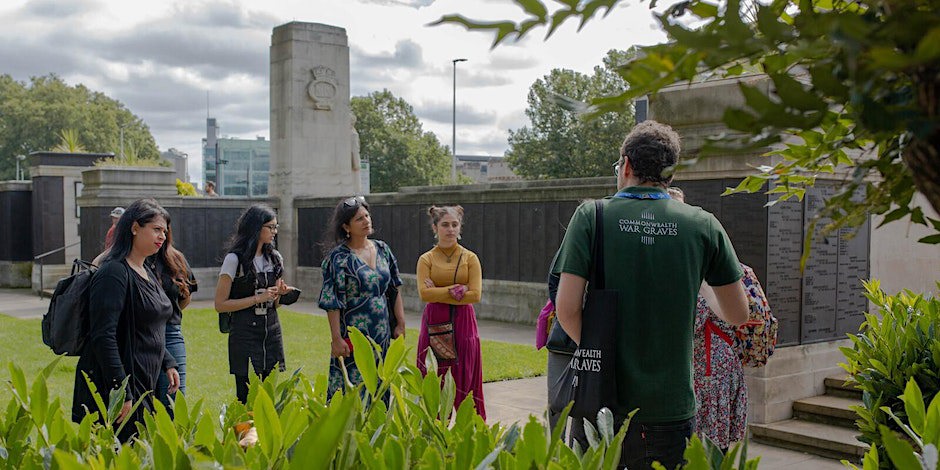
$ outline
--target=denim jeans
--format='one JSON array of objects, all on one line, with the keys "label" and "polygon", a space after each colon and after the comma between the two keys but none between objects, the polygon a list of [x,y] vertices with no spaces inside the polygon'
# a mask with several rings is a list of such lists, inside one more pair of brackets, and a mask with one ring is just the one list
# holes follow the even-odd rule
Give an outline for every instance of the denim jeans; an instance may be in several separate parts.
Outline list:
[{"label": "denim jeans", "polygon": [[[175,325],[167,323],[166,328],[166,348],[170,354],[174,357],[178,365],[178,372],[180,376],[180,384],[179,391],[185,394],[186,374],[186,351],[183,337],[180,325]],[[167,391],[169,384],[165,371],[162,371],[158,379],[156,390],[156,396],[168,409],[172,418],[173,413],[170,407],[170,398],[175,399],[175,393],[168,397]]]},{"label": "denim jeans", "polygon": [[[631,422],[624,440],[619,468],[637,469],[650,467],[654,461],[659,461],[666,469],[673,469],[684,462],[683,454],[687,445],[687,441],[693,433],[695,417],[686,420],[663,423],[647,423]],[[587,448],[587,442],[584,432],[583,423],[575,423],[572,419],[571,432],[572,440],[577,440],[583,449]],[[614,422],[622,423],[625,418],[617,415]]]}]

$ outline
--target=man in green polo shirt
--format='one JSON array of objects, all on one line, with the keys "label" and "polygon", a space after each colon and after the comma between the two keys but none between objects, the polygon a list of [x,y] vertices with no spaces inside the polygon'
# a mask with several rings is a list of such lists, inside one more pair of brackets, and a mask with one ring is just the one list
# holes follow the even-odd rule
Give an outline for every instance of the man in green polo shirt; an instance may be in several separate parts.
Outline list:
[{"label": "man in green polo shirt", "polygon": [[[748,306],[740,281],[743,274],[727,234],[714,216],[700,208],[671,200],[666,191],[672,176],[663,176],[664,171],[677,163],[680,150],[679,137],[670,127],[653,121],[645,121],[634,128],[626,138],[615,166],[619,192],[604,199],[603,223],[606,289],[619,289],[621,300],[617,328],[616,384],[618,398],[615,413],[619,423],[631,410],[638,409],[624,441],[621,464],[633,468],[647,468],[655,460],[672,469],[682,462],[686,439],[691,436],[696,408],[692,378],[692,341],[695,306],[698,292],[703,280],[714,288],[722,318],[735,326],[747,321]],[[593,201],[581,205],[572,216],[554,268],[561,275],[556,305],[558,321],[575,342],[580,342],[582,302],[592,263],[591,256],[595,206]],[[572,436],[584,435],[579,423],[573,423]]]}]

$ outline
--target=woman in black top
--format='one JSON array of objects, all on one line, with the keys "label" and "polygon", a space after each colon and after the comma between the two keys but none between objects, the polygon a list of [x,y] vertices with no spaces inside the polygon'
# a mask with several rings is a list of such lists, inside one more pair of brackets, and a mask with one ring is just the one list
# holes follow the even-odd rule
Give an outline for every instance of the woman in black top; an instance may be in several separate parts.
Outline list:
[{"label": "woman in black top", "polygon": [[[196,292],[198,287],[194,276],[183,254],[173,246],[172,227],[168,224],[167,229],[166,240],[158,253],[151,258],[154,270],[160,281],[163,289],[172,304],[172,314],[166,325],[166,349],[173,356],[177,363],[177,368],[180,377],[179,392],[186,394],[186,350],[181,327],[182,311],[190,302],[192,293]],[[166,406],[170,416],[175,416],[169,402],[177,397],[175,393],[168,393],[169,381],[166,375],[161,374],[158,380],[156,392],[157,398]]]},{"label": "woman in black top", "polygon": [[[89,290],[89,337],[77,365],[72,412],[73,421],[80,422],[87,413],[98,411],[83,374],[88,375],[107,405],[110,390],[120,387],[123,381],[128,378],[125,401],[117,418],[118,424],[127,421],[118,437],[124,443],[137,433],[135,422],[141,422],[144,410],[152,410],[152,396],[156,386],[157,377],[165,371],[169,380],[169,392],[175,392],[179,385],[179,377],[174,358],[165,350],[165,333],[166,323],[172,313],[172,306],[153,271],[147,266],[146,258],[158,252],[165,241],[170,218],[168,213],[152,199],[137,200],[128,207],[116,226],[114,244],[93,278]],[[146,395],[141,406],[131,415],[132,403]]]},{"label": "woman in black top", "polygon": [[[273,247],[278,228],[275,211],[267,205],[261,204],[249,207],[239,218],[236,231],[231,240],[220,271],[215,298],[215,307],[218,313],[230,313],[229,352],[230,373],[235,376],[237,398],[241,403],[246,403],[249,389],[249,363],[257,375],[263,379],[278,365],[280,371],[286,370],[282,338],[277,309],[280,297],[295,289],[287,286],[283,279],[283,258]],[[289,304],[296,300],[296,292],[291,297]]]}]

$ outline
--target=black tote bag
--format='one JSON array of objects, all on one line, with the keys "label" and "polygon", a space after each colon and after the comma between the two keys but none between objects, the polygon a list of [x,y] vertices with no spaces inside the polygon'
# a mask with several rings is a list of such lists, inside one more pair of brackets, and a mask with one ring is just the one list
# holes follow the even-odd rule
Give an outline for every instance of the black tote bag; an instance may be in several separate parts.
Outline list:
[{"label": "black tote bag", "polygon": [[617,395],[616,364],[616,352],[617,321],[620,299],[619,291],[605,289],[603,229],[603,201],[598,199],[595,203],[595,228],[592,247],[592,266],[586,298],[582,311],[581,341],[564,372],[550,388],[549,398],[551,410],[558,412],[573,401],[570,416],[577,419],[586,418],[594,423],[598,411],[605,407],[615,411]]}]

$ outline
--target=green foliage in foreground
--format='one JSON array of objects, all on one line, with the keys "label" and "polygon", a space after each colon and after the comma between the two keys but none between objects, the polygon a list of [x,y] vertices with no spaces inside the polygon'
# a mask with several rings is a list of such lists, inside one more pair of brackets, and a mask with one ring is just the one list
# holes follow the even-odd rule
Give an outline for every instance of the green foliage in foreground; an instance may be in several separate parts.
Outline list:
[{"label": "green foliage in foreground", "polygon": [[[881,408],[903,432],[903,436],[883,425],[879,425],[879,431],[884,450],[879,453],[878,447],[871,447],[863,459],[863,470],[876,470],[880,468],[895,468],[899,470],[936,470],[938,466],[938,448],[940,448],[940,397],[935,395],[927,407],[924,394],[913,378],[907,382],[903,395],[897,397],[903,404],[905,420],[886,407]],[[857,470],[859,468],[843,460],[843,464]]]},{"label": "green foliage in foreground", "polygon": [[[234,378],[229,374],[227,336],[218,332],[217,315],[213,309],[185,309],[182,327],[187,349],[187,397],[191,403],[204,399],[204,409],[216,411],[235,396]],[[283,331],[287,370],[300,369],[310,377],[328,371],[330,336],[327,318],[287,310],[283,308],[278,310]],[[0,357],[4,361],[13,361],[30,376],[37,376],[56,356],[41,342],[40,319],[23,320],[0,315]],[[544,375],[547,358],[545,351],[536,351],[534,346],[481,340],[484,381],[488,382]],[[76,358],[65,357],[48,376],[47,383],[50,397],[70,406],[74,382]],[[411,364],[416,364],[417,330],[408,329],[405,342],[410,351],[406,361]],[[0,405],[12,397],[8,388],[0,385]],[[0,384],[11,379],[6,368],[0,366]]]},{"label": "green foliage in foreground", "polygon": [[[549,431],[532,416],[523,426],[486,425],[475,412],[470,398],[454,410],[455,385],[449,374],[442,379],[435,375],[436,365],[431,354],[426,378],[406,360],[407,350],[403,339],[392,341],[384,361],[376,359],[379,347],[353,328],[351,332],[356,362],[365,381],[327,401],[325,376],[320,374],[312,383],[299,371],[280,383],[275,373],[262,383],[252,377],[247,407],[233,400],[218,415],[204,410],[202,400],[191,404],[182,396],[175,404],[176,420],[172,421],[161,404],[138,425],[139,437],[124,447],[115,441],[116,428],[93,422],[97,413],[112,418],[116,412],[99,401],[98,410],[76,425],[65,418],[59,399],[50,401],[44,381],[57,362],[45,367],[30,387],[20,367],[10,364],[12,395],[0,422],[0,464],[8,468],[121,468],[266,468],[315,469],[338,468],[395,469],[407,468],[448,469],[489,468],[514,469],[616,469],[627,422],[616,433],[612,415],[606,408],[598,414],[598,428],[588,427],[589,448],[567,448],[559,438],[561,426]],[[712,445],[693,438],[686,452],[689,469],[730,469],[737,458],[739,469],[754,469],[758,463],[737,455],[737,446],[726,458]],[[257,444],[243,448],[234,426],[252,418],[257,434]],[[121,391],[114,391],[112,401],[122,402]]]},{"label": "green foliage in foreground", "polygon": [[[863,393],[863,406],[853,407],[861,417],[856,423],[862,433],[861,440],[872,444],[872,448],[884,455],[886,429],[890,432],[901,431],[906,424],[917,430],[921,427],[922,411],[915,416],[910,414],[911,405],[905,397],[912,381],[918,386],[917,394],[922,396],[920,407],[937,397],[940,387],[940,298],[927,298],[908,291],[892,296],[883,293],[877,280],[865,282],[866,296],[878,310],[877,314],[868,314],[857,335],[849,335],[854,345],[850,348],[841,348],[847,360],[842,366],[858,384]],[[940,418],[932,425],[940,426]],[[885,460],[882,468],[890,468]]]}]

